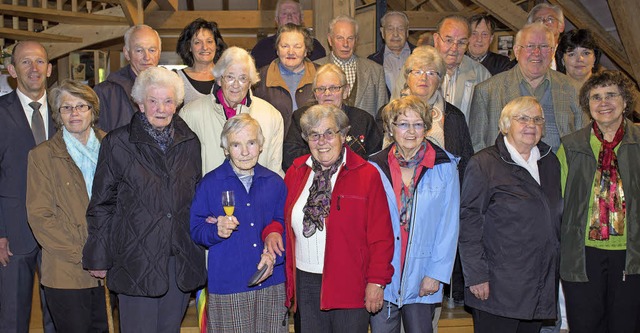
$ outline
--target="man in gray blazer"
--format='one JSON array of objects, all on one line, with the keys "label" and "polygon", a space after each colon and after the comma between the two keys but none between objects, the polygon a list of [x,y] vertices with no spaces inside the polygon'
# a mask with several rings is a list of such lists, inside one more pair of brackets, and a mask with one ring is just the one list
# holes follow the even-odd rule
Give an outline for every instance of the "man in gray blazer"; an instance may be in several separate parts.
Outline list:
[{"label": "man in gray blazer", "polygon": [[540,23],[532,23],[525,26],[517,33],[514,50],[518,64],[510,70],[503,72],[476,86],[473,97],[469,125],[473,145],[476,152],[486,147],[494,145],[497,136],[499,132],[498,121],[502,109],[508,102],[517,97],[524,96],[535,96],[542,107],[545,119],[545,134],[541,140],[548,143],[556,153],[560,143],[560,138],[581,128],[588,123],[588,116],[583,114],[579,106],[577,88],[571,79],[565,75],[550,69],[550,62],[554,55],[554,39],[553,32]]},{"label": "man in gray blazer", "polygon": [[332,50],[329,55],[316,61],[320,65],[327,63],[333,63],[338,66],[345,72],[350,89],[350,94],[346,101],[347,104],[366,111],[375,117],[379,109],[388,103],[388,95],[382,66],[368,59],[359,57],[354,53],[358,37],[358,24],[352,17],[341,15],[332,20],[329,25],[328,42]]},{"label": "man in gray blazer", "polygon": [[[38,257],[40,250],[27,222],[26,205],[27,163],[28,152],[38,144],[53,136],[56,130],[48,108],[46,89],[47,78],[51,75],[52,67],[48,60],[47,53],[42,45],[33,41],[22,41],[15,45],[8,70],[11,76],[17,80],[17,89],[10,93],[0,97],[0,333],[28,332],[30,319],[33,287]],[[49,332],[52,328],[48,327],[45,317],[45,331]]]},{"label": "man in gray blazer", "polygon": [[468,46],[471,30],[467,19],[458,15],[449,15],[440,20],[437,26],[437,31],[434,35],[434,46],[438,50],[445,61],[447,70],[441,85],[442,95],[446,101],[452,104],[458,108],[464,113],[467,124],[469,120],[470,108],[474,88],[477,84],[486,80],[491,77],[490,73],[484,66],[465,55]]}]

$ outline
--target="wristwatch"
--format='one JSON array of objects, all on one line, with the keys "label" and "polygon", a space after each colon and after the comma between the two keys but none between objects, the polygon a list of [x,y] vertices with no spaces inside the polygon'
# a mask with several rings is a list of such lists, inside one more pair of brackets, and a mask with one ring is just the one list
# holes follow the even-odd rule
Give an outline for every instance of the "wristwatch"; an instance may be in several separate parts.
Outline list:
[{"label": "wristwatch", "polygon": [[374,285],[382,289],[383,290],[384,290],[386,286],[384,285],[374,283]]}]

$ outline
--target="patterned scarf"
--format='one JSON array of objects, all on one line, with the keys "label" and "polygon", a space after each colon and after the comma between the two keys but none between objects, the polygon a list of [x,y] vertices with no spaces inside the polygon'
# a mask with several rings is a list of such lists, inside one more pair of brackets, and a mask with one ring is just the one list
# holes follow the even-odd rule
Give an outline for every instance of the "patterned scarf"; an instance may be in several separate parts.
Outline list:
[{"label": "patterned scarf", "polygon": [[98,156],[100,147],[100,143],[95,134],[93,129],[89,129],[90,133],[86,145],[83,144],[76,138],[63,126],[63,139],[66,145],[67,151],[76,165],[82,173],[89,199],[91,199],[92,189],[92,185],[97,164]]},{"label": "patterned scarf", "polygon": [[304,216],[303,221],[303,233],[304,237],[308,238],[315,234],[316,229],[322,231],[324,228],[324,220],[329,213],[332,189],[331,180],[332,175],[336,173],[342,164],[345,149],[343,149],[339,158],[330,168],[323,170],[321,164],[311,156],[312,162],[312,170],[315,172],[308,199],[303,209]]},{"label": "patterned scarf", "polygon": [[611,142],[606,141],[595,120],[592,125],[595,136],[602,144],[598,158],[593,190],[594,196],[594,205],[590,224],[589,235],[589,240],[608,240],[610,236],[620,236],[624,234],[625,215],[626,211],[624,193],[619,173],[617,159],[614,149],[621,141],[624,135],[624,120],[621,124]]},{"label": "patterned scarf", "polygon": [[419,168],[417,166],[424,158],[427,148],[427,142],[423,141],[417,153],[413,157],[408,160],[405,159],[396,148],[396,146],[393,147],[393,153],[398,162],[400,167],[409,168],[414,168],[414,173],[412,177],[408,188],[402,181],[403,186],[401,190],[400,225],[408,232],[410,228],[411,217],[411,207],[412,207],[415,189],[417,173]]},{"label": "patterned scarf", "polygon": [[138,112],[139,117],[142,121],[142,127],[151,137],[158,145],[161,150],[162,150],[163,154],[173,142],[174,130],[174,123],[173,118],[170,124],[161,130],[155,129],[150,123],[144,114],[145,113]]}]

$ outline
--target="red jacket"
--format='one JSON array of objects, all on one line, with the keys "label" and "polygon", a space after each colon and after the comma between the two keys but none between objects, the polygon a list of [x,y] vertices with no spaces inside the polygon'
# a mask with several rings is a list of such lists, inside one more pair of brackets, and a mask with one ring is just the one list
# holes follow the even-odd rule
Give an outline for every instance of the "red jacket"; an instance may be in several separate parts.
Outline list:
[{"label": "red jacket", "polygon": [[[348,148],[346,148],[346,163],[339,172],[332,194],[330,212],[325,220],[326,238],[325,257],[321,291],[321,310],[336,309],[364,308],[365,289],[368,282],[385,285],[391,281],[393,270],[391,263],[393,252],[393,233],[387,201],[379,174],[375,168]],[[309,154],[296,159],[286,173],[285,180],[288,190],[285,208],[286,244],[287,306],[293,305],[295,311],[296,306],[295,293],[296,289],[295,272],[296,267],[295,248],[295,237],[291,224],[292,209],[309,177],[311,169],[306,163]]]}]

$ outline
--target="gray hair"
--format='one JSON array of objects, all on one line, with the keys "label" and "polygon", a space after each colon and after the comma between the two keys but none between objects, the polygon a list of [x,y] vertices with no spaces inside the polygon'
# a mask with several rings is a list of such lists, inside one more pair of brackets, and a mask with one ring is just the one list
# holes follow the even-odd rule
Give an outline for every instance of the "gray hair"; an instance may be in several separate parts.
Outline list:
[{"label": "gray hair", "polygon": [[345,74],[343,70],[338,66],[332,63],[328,63],[321,66],[317,69],[316,74],[313,80],[312,89],[316,89],[317,78],[321,75],[325,74],[325,73],[329,74],[330,73],[338,76],[341,85],[347,84],[347,79]]},{"label": "gray hair", "polygon": [[307,140],[308,136],[313,128],[317,127],[321,121],[328,118],[333,119],[336,124],[341,135],[345,136],[349,130],[349,120],[346,114],[340,109],[332,105],[314,105],[307,109],[300,118],[301,134],[304,139]]},{"label": "gray hair", "polygon": [[419,46],[414,49],[412,53],[407,59],[404,64],[402,72],[404,76],[405,80],[412,69],[418,67],[434,66],[439,75],[440,81],[442,83],[442,79],[446,73],[446,65],[444,60],[440,54],[438,50],[431,46]]},{"label": "gray hair", "polygon": [[278,0],[276,4],[275,11],[275,20],[277,24],[280,12],[280,8],[282,4],[289,3],[297,4],[299,12],[300,13],[299,18],[299,20],[302,25],[303,19],[303,8],[302,4],[296,1],[292,0]]},{"label": "gray hair", "polygon": [[212,72],[214,77],[217,82],[221,82],[222,77],[229,67],[236,64],[242,64],[248,68],[250,83],[252,86],[260,81],[259,75],[256,69],[255,61],[251,55],[244,49],[233,46],[223,52],[220,58],[214,67]]},{"label": "gray hair", "polygon": [[384,131],[389,138],[393,141],[396,139],[390,135],[392,132],[392,126],[400,115],[406,115],[407,111],[413,111],[418,114],[425,125],[425,133],[431,129],[432,125],[432,108],[418,97],[413,95],[408,95],[393,100],[386,105],[381,112],[382,123]]},{"label": "gray hair", "polygon": [[329,35],[333,35],[333,31],[335,26],[338,22],[346,22],[351,24],[354,26],[356,38],[358,36],[359,32],[359,26],[357,22],[353,17],[345,15],[339,15],[330,21],[329,25],[328,32]]},{"label": "gray hair", "polygon": [[391,16],[397,16],[403,19],[404,23],[405,23],[405,27],[409,28],[409,20],[407,16],[404,12],[398,11],[389,11],[385,13],[385,14],[381,19],[381,25],[383,28],[386,24],[386,19]]},{"label": "gray hair", "polygon": [[437,23],[436,32],[441,35],[441,29],[445,22],[445,21],[449,20],[456,21],[462,24],[467,27],[467,33],[468,31],[467,37],[469,37],[471,33],[471,27],[469,22],[468,19],[463,16],[456,14],[452,14],[444,17]]},{"label": "gray hair", "polygon": [[147,88],[152,86],[169,88],[173,89],[175,96],[175,101],[176,105],[182,104],[185,94],[184,89],[184,85],[177,73],[163,67],[150,67],[139,74],[136,79],[132,88],[131,96],[137,104],[142,104],[146,98]]},{"label": "gray hair", "polygon": [[502,133],[505,134],[509,131],[511,124],[511,119],[514,113],[515,112],[521,110],[528,110],[534,108],[539,108],[542,114],[542,109],[536,98],[531,96],[522,96],[514,99],[505,105],[501,112],[499,120],[499,128]]},{"label": "gray hair", "polygon": [[529,24],[534,23],[536,14],[541,10],[544,9],[550,9],[554,11],[558,17],[557,18],[560,22],[564,23],[564,17],[563,12],[561,7],[553,5],[546,3],[542,2],[544,3],[540,3],[532,8],[528,15],[527,19],[527,23]]},{"label": "gray hair", "polygon": [[221,134],[221,142],[220,147],[227,151],[229,147],[228,136],[239,132],[247,127],[252,126],[257,129],[258,137],[258,141],[260,148],[262,148],[265,140],[261,127],[257,120],[252,117],[246,113],[241,113],[227,120],[224,125]]},{"label": "gray hair", "polygon": [[124,35],[124,45],[125,49],[130,50],[130,45],[129,43],[132,35],[136,32],[140,30],[148,29],[154,32],[157,38],[159,43],[158,45],[161,49],[162,43],[162,41],[157,31],[151,27],[147,25],[143,24],[138,24],[140,25],[134,25],[127,29]]},{"label": "gray hair", "polygon": [[555,37],[553,31],[546,26],[542,23],[538,22],[533,22],[535,23],[527,24],[521,29],[516,33],[514,48],[515,52],[515,47],[520,46],[525,46],[522,43],[522,39],[525,33],[535,32],[539,32],[541,31],[545,33],[547,40],[551,41],[550,45],[555,47]]},{"label": "gray hair", "polygon": [[78,81],[67,79],[65,79],[56,87],[51,90],[48,95],[48,101],[52,108],[52,117],[58,128],[62,128],[63,124],[60,109],[62,102],[62,98],[65,93],[85,101],[91,108],[91,113],[92,117],[91,122],[92,127],[98,119],[100,110],[100,104],[99,99],[95,92],[88,86]]}]

